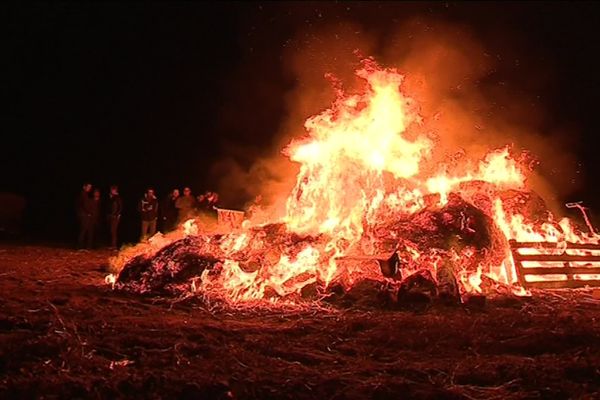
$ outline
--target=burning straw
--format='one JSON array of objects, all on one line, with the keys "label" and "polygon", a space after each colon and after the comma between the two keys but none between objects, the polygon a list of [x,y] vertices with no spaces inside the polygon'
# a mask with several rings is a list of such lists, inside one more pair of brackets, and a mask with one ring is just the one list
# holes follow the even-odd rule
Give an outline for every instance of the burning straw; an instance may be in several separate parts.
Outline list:
[{"label": "burning straw", "polygon": [[[363,87],[356,92],[347,93],[339,82],[335,81],[336,97],[331,107],[305,120],[305,133],[288,144],[283,153],[300,167],[296,182],[286,201],[285,215],[279,219],[258,223],[251,218],[242,222],[242,214],[227,214],[227,232],[192,230],[189,223],[170,237],[153,238],[150,243],[124,251],[112,262],[119,274],[114,278],[115,287],[143,293],[160,291],[200,294],[203,298],[231,304],[291,304],[321,298],[337,286],[346,292],[362,281],[371,280],[395,288],[396,294],[429,280],[433,286],[455,285],[453,292],[464,294],[506,290],[521,294],[508,241],[598,242],[598,235],[581,233],[568,219],[555,219],[539,196],[529,189],[527,156],[515,153],[509,145],[489,151],[482,159],[470,159],[467,154],[440,165],[437,143],[426,130],[419,104],[405,93],[404,76],[394,68],[384,68],[368,57],[355,72]],[[397,273],[386,277],[377,261],[381,254],[397,254]]]}]

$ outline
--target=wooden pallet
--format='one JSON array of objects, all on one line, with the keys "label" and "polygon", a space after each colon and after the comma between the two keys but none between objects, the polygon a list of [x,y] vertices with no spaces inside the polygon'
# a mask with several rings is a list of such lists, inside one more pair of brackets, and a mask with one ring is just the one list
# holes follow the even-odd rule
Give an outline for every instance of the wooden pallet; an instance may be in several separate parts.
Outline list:
[{"label": "wooden pallet", "polygon": [[[518,242],[514,240],[509,240],[519,282],[525,288],[578,288],[588,286],[600,287],[600,244],[587,244],[566,242],[561,244],[549,242]],[[594,279],[581,279],[576,276],[597,275]],[[521,252],[528,249],[530,253],[533,248],[539,254],[524,254]],[[536,263],[532,267],[530,263]],[[574,253],[575,249],[577,254],[568,254]],[[555,264],[563,264],[558,266]]]}]

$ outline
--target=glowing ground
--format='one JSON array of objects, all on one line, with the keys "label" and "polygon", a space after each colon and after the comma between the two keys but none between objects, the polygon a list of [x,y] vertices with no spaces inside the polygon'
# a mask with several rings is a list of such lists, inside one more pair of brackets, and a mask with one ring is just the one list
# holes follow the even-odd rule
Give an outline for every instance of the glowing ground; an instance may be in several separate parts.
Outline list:
[{"label": "glowing ground", "polygon": [[461,399],[596,398],[600,397],[600,305],[588,291],[537,293],[530,299],[490,302],[480,309],[435,306],[426,309],[397,311],[359,306],[328,312],[207,311],[201,304],[115,293],[103,283],[108,253],[100,251],[86,253],[46,247],[4,246],[0,248],[0,283],[3,300],[0,304],[0,398],[241,398],[317,398],[322,399],[383,398]]}]

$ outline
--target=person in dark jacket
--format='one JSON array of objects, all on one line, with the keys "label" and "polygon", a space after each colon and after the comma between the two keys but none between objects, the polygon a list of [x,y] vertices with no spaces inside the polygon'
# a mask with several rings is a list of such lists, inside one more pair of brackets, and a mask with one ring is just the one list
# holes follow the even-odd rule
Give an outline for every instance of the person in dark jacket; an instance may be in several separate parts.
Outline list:
[{"label": "person in dark jacket", "polygon": [[200,213],[205,215],[210,216],[216,217],[216,211],[217,207],[216,206],[219,199],[218,194],[214,192],[208,191],[205,193],[197,197],[197,206]]},{"label": "person in dark jacket", "polygon": [[196,198],[192,194],[190,187],[185,187],[183,191],[183,196],[179,197],[176,201],[175,205],[178,210],[178,223],[183,223],[187,220],[193,217],[194,212],[196,207]]},{"label": "person in dark jacket", "polygon": [[179,197],[179,189],[175,189],[166,197],[165,197],[160,206],[161,220],[161,228],[162,232],[167,232],[173,230],[176,226],[177,221],[178,211],[175,205],[177,200]]},{"label": "person in dark jacket", "polygon": [[77,200],[77,215],[80,227],[78,239],[78,244],[80,248],[91,247],[93,240],[92,200],[90,196],[91,195],[92,185],[89,183],[85,183]]},{"label": "person in dark jacket", "polygon": [[150,237],[154,235],[156,231],[156,225],[158,214],[158,202],[154,194],[154,189],[149,188],[140,202],[138,209],[141,214],[141,241],[146,241]]},{"label": "person in dark jacket", "polygon": [[217,193],[209,191],[208,191],[202,195],[198,196],[197,199],[198,208],[202,210],[213,210],[216,205],[219,199],[219,197]]},{"label": "person in dark jacket", "polygon": [[109,202],[107,210],[108,212],[107,216],[110,235],[110,244],[113,249],[117,249],[118,243],[118,228],[122,212],[123,206],[122,200],[118,192],[118,187],[114,185],[110,187]]},{"label": "person in dark jacket", "polygon": [[91,231],[91,238],[90,242],[92,247],[96,247],[95,239],[99,236],[98,234],[100,229],[101,203],[101,194],[99,189],[94,189],[91,204],[91,221],[92,226]]}]

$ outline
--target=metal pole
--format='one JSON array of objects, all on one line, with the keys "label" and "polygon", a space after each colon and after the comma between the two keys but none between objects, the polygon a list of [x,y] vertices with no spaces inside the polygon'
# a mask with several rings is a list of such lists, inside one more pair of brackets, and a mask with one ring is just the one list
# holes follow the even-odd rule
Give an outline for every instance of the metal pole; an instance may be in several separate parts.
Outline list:
[{"label": "metal pole", "polygon": [[596,235],[596,233],[588,217],[586,210],[588,208],[586,208],[581,205],[583,201],[568,203],[564,205],[568,208],[578,208],[582,213],[587,226],[590,231],[591,235]]}]

